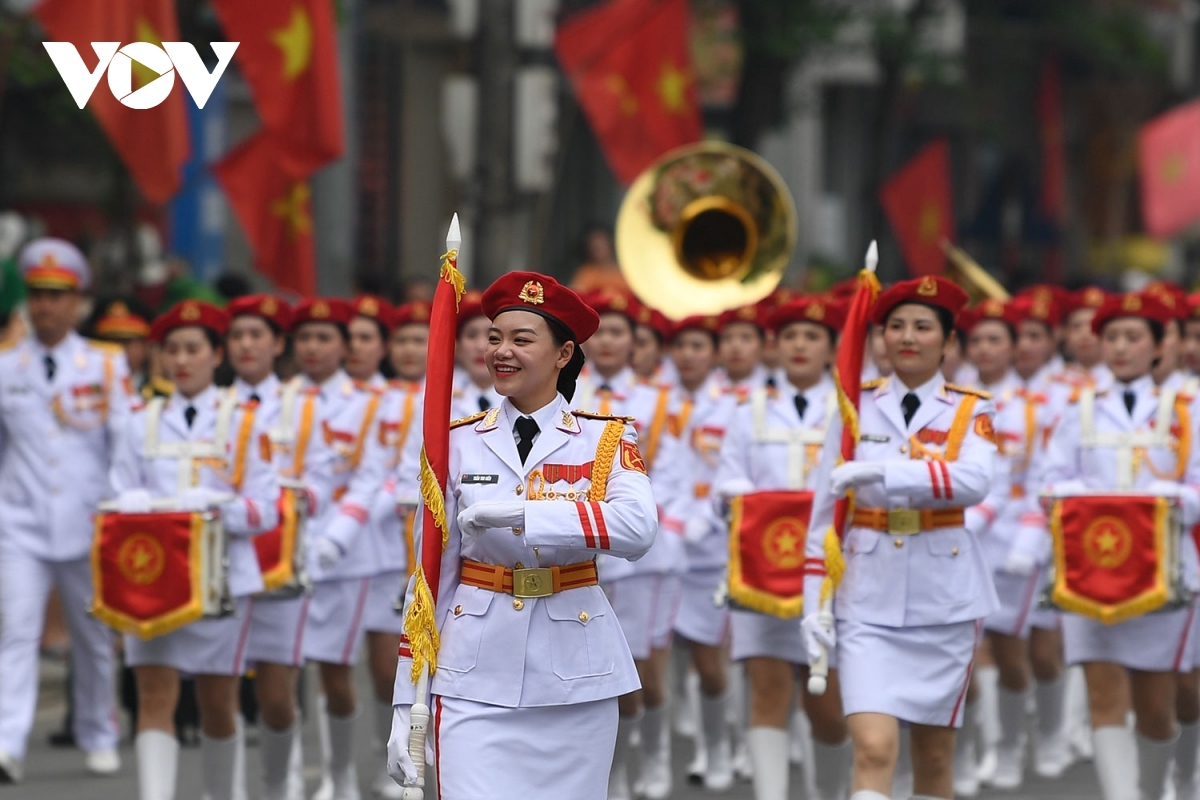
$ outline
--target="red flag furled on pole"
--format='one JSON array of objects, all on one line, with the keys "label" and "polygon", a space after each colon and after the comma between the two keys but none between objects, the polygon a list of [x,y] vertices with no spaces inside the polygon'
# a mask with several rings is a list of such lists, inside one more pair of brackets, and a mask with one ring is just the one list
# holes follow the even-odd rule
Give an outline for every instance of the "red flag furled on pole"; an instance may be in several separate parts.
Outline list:
[{"label": "red flag furled on pole", "polygon": [[1041,143],[1041,162],[1042,172],[1040,202],[1042,212],[1057,225],[1063,225],[1066,220],[1066,163],[1063,113],[1062,88],[1058,63],[1055,58],[1047,58],[1042,67],[1037,94],[1036,107]]},{"label": "red flag furled on pole", "polygon": [[222,186],[250,243],[257,268],[279,287],[302,296],[311,296],[317,290],[310,186],[308,180],[291,177],[278,160],[277,151],[269,132],[260,132],[238,146],[213,167],[213,173]]},{"label": "red flag furled on pole", "polygon": [[954,228],[948,142],[942,139],[929,144],[890,178],[880,190],[880,200],[898,240],[911,274],[917,276],[942,273],[944,267],[943,240],[954,241]]},{"label": "red flag furled on pole", "polygon": [[1200,219],[1200,99],[1180,106],[1149,121],[1140,129],[1138,145],[1142,211],[1145,228],[1154,237],[1169,237],[1181,231]]},{"label": "red flag furled on pole", "polygon": [[228,38],[241,42],[234,58],[250,86],[258,113],[280,149],[279,160],[287,171],[297,177],[306,177],[344,152],[344,132],[337,45],[337,32],[333,0],[213,0],[213,6]]},{"label": "red flag furled on pole", "polygon": [[[191,154],[182,81],[178,80],[169,95],[159,105],[144,109],[125,107],[114,95],[102,78],[88,101],[89,107],[144,196],[153,203],[162,204],[171,198],[182,186],[182,169]],[[159,46],[164,41],[177,41],[181,39],[173,0],[111,0],[101,3],[94,0],[44,0],[33,9],[52,41],[72,43],[88,70],[95,71],[97,58],[90,42],[145,42]],[[134,92],[161,77],[157,72],[133,60],[130,90]]]},{"label": "red flag furled on pole", "polygon": [[554,49],[616,177],[627,184],[662,154],[674,148],[702,139],[703,129],[689,50],[690,6],[688,0],[613,0],[572,15],[558,30]]}]

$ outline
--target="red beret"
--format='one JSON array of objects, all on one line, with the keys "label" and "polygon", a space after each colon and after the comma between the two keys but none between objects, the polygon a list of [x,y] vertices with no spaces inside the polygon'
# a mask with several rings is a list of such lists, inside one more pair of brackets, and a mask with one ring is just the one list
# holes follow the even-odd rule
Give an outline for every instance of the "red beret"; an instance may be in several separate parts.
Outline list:
[{"label": "red beret", "polygon": [[1200,293],[1194,293],[1188,297],[1189,317],[1190,320],[1200,321]]},{"label": "red beret", "polygon": [[1165,326],[1170,320],[1175,318],[1175,313],[1156,295],[1144,293],[1129,293],[1111,296],[1098,310],[1092,322],[1092,329],[1098,336],[1108,322],[1124,317],[1135,317],[1158,322]]},{"label": "red beret", "polygon": [[693,315],[672,323],[669,339],[673,339],[686,330],[698,330],[715,336],[720,328],[719,317],[714,315]]},{"label": "red beret", "polygon": [[846,323],[846,309],[842,304],[815,297],[801,297],[777,307],[766,322],[769,330],[777,332],[790,323],[805,322],[823,325],[833,330],[836,334]]},{"label": "red beret", "polygon": [[292,321],[291,330],[295,330],[305,323],[327,323],[347,326],[355,314],[354,308],[348,301],[338,298],[311,298],[302,301],[294,307]]},{"label": "red beret", "polygon": [[389,332],[392,326],[393,310],[390,304],[381,298],[371,295],[360,295],[352,301],[353,312],[355,316],[367,318],[379,324]]},{"label": "red beret", "polygon": [[1168,308],[1173,318],[1182,320],[1188,317],[1189,311],[1186,292],[1178,285],[1168,281],[1158,280],[1152,282],[1143,289],[1142,293],[1157,298]]},{"label": "red beret", "polygon": [[872,308],[872,322],[881,326],[892,310],[903,303],[917,303],[947,310],[955,317],[969,301],[965,291],[956,284],[948,279],[938,276],[926,276],[921,278],[898,282],[880,295]]},{"label": "red beret", "polygon": [[1015,329],[1019,320],[1011,304],[995,298],[987,298],[971,308],[965,309],[958,315],[956,327],[967,334],[982,322],[991,320],[1004,322]]},{"label": "red beret", "polygon": [[1062,287],[1045,284],[1039,284],[1027,288],[1018,294],[1014,301],[1016,309],[1022,320],[1035,320],[1053,328],[1061,324],[1063,317],[1063,311],[1068,294]]},{"label": "red beret", "polygon": [[766,320],[767,314],[763,314],[763,309],[756,305],[748,305],[725,311],[719,315],[719,329],[722,330],[729,325],[737,323],[747,323],[764,330],[766,329]]},{"label": "red beret", "polygon": [[411,324],[417,324],[429,326],[431,315],[431,305],[425,301],[414,301],[396,307],[392,319],[392,329]]},{"label": "red beret", "polygon": [[457,330],[461,332],[462,327],[468,322],[479,317],[486,317],[482,302],[483,293],[477,290],[467,290],[460,300],[458,307]]},{"label": "red beret", "polygon": [[610,313],[621,314],[636,322],[637,314],[640,304],[632,294],[628,292],[605,290],[588,293],[583,296],[583,301],[599,315]]},{"label": "red beret", "polygon": [[1102,288],[1095,286],[1088,286],[1068,294],[1064,306],[1064,318],[1080,310],[1090,309],[1094,310],[1099,308],[1112,296]]},{"label": "red beret", "polygon": [[130,340],[147,338],[150,334],[150,324],[142,317],[132,312],[124,301],[116,300],[111,303],[95,325],[94,330],[96,336],[112,340]]},{"label": "red beret", "polygon": [[513,271],[496,280],[483,294],[482,304],[485,314],[494,321],[502,312],[513,310],[522,310],[531,312],[555,321],[567,328],[579,343],[586,341],[599,327],[599,315],[574,291],[558,283],[554,278],[534,272]]},{"label": "red beret", "polygon": [[226,309],[230,319],[244,315],[260,317],[277,326],[280,331],[288,331],[291,326],[291,308],[286,302],[274,296],[266,294],[244,296],[233,299],[227,304]]},{"label": "red beret", "polygon": [[829,287],[826,293],[831,297],[837,300],[848,300],[856,293],[858,284],[857,276],[855,276],[836,283]]},{"label": "red beret", "polygon": [[644,304],[639,303],[636,313],[635,321],[638,325],[650,328],[660,339],[665,340],[671,335],[672,323],[666,316],[659,311]]},{"label": "red beret", "polygon": [[228,316],[225,311],[209,303],[190,299],[179,302],[155,320],[151,329],[150,337],[153,341],[161,343],[171,331],[186,327],[198,327],[210,330],[219,336],[224,336],[228,325]]}]

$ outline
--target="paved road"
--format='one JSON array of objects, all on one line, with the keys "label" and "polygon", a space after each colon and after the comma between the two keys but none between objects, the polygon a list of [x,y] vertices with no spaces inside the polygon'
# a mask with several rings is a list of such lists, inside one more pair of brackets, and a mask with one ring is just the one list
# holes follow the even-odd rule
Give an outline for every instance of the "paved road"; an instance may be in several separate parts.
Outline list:
[{"label": "paved road", "polygon": [[[84,770],[82,756],[75,751],[50,748],[46,743],[46,735],[57,726],[62,714],[61,670],[51,666],[45,672],[47,685],[43,691],[29,757],[26,763],[27,781],[18,787],[0,787],[0,800],[136,800],[136,781],[132,750],[128,743],[122,746],[123,766],[120,775],[109,779],[90,778]],[[980,797],[1009,800],[1092,800],[1099,796],[1091,765],[1077,765],[1061,780],[1051,783],[1033,780],[1019,793],[983,793]],[[179,800],[199,800],[201,793],[201,770],[199,750],[187,747],[181,754]],[[379,761],[370,744],[372,735],[370,715],[363,715],[358,732],[360,743],[358,765],[365,798],[371,797],[367,790],[378,769]],[[254,746],[254,729],[249,732],[250,747],[247,766],[249,786],[256,787],[260,776],[258,751]],[[700,788],[684,784],[679,787],[674,796],[680,800],[711,800],[714,796]],[[731,800],[753,800],[752,788],[747,784],[740,784],[724,798]],[[311,723],[305,726],[305,745],[308,753],[317,753],[315,727]],[[685,745],[679,741],[675,749],[679,759],[677,774],[682,775],[685,767],[682,758]],[[310,792],[316,788],[316,773],[309,770],[308,787]],[[797,787],[791,797],[800,800],[804,794]],[[360,676],[359,686],[365,689],[366,683]],[[252,792],[249,800],[257,800],[257,793]]]}]

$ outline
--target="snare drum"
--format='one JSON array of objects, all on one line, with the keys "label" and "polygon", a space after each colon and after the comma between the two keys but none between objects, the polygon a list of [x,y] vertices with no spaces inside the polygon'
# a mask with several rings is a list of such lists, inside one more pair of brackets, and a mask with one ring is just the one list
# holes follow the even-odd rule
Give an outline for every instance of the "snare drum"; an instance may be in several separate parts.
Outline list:
[{"label": "snare drum", "polygon": [[274,529],[255,537],[253,541],[266,592],[259,595],[259,599],[286,599],[307,592],[312,586],[305,569],[306,549],[306,530],[308,514],[308,503],[303,484],[292,481],[283,480],[279,502],[279,525]]},{"label": "snare drum", "polygon": [[1112,493],[1059,498],[1054,501],[1049,521],[1054,545],[1054,561],[1050,581],[1050,601],[1051,605],[1110,625],[1156,611],[1173,609],[1189,603],[1192,597],[1184,582],[1181,553],[1183,526],[1175,499],[1145,495]]},{"label": "snare drum", "polygon": [[114,629],[146,640],[167,634],[204,617],[220,617],[232,613],[233,605],[227,581],[226,535],[216,510],[200,512],[154,511],[148,513],[128,514],[101,511],[96,518],[91,558],[94,587],[93,614]]}]

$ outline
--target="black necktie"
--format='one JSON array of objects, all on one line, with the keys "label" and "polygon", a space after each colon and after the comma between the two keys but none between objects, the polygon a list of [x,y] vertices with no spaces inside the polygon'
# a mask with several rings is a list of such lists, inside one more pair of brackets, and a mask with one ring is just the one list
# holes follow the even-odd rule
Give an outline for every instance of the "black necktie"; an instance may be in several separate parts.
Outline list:
[{"label": "black necktie", "polygon": [[795,407],[801,421],[803,421],[808,402],[806,398],[802,395],[798,394],[794,398]]},{"label": "black necktie", "polygon": [[611,386],[605,383],[599,387],[599,392],[602,393],[611,394],[612,390]]},{"label": "black necktie", "polygon": [[906,425],[910,423],[913,417],[920,405],[920,400],[917,394],[909,392],[902,400],[902,406]]},{"label": "black necktie", "polygon": [[1130,389],[1126,389],[1123,394],[1123,401],[1129,415],[1131,416],[1136,402],[1136,395],[1134,391]]},{"label": "black necktie", "polygon": [[44,358],[44,363],[46,378],[47,382],[52,382],[56,372],[56,363],[53,357],[47,354]]},{"label": "black necktie", "polygon": [[515,428],[519,437],[517,445],[518,453],[523,465],[532,448],[534,438],[540,431],[539,427],[534,419],[529,417],[520,417],[515,423]]},{"label": "black necktie", "polygon": [[250,401],[257,404],[261,402],[261,399],[257,393],[252,393],[249,398]]},{"label": "black necktie", "polygon": [[487,412],[490,408],[490,403],[487,397],[481,395],[478,399],[478,404],[480,412]]},{"label": "black necktie", "polygon": [[184,412],[184,417],[188,428],[191,429],[198,410],[193,406],[189,405]]}]

